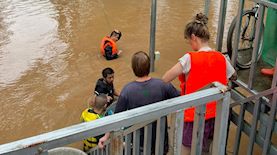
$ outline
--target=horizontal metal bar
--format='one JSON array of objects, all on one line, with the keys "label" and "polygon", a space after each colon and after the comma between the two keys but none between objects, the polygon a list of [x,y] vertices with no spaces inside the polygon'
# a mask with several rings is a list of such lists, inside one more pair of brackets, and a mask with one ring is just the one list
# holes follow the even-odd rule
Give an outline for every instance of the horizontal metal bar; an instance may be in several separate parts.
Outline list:
[{"label": "horizontal metal bar", "polygon": [[267,7],[272,8],[277,10],[277,3],[271,2],[267,0],[252,0],[255,2],[261,4],[259,5],[263,5]]},{"label": "horizontal metal bar", "polygon": [[[237,103],[236,102],[237,100],[241,100],[247,98],[244,96],[239,92],[233,89],[231,91],[231,96],[232,100],[233,100],[235,101],[231,103],[230,106],[232,108],[236,106],[239,106],[243,104]],[[248,102],[244,104],[250,103]],[[250,102],[252,102],[251,100]]]},{"label": "horizontal metal bar", "polygon": [[150,120],[139,124],[134,125],[126,129],[124,129],[123,134],[124,136],[133,132],[136,131],[136,130],[141,128],[145,126],[154,122],[155,121],[157,120]]},{"label": "horizontal metal bar", "polygon": [[[244,120],[243,122],[243,126],[242,130],[248,137],[250,133],[250,128],[251,128],[249,124],[249,123]],[[231,113],[231,117],[230,118],[232,122],[236,125],[238,124],[238,114],[236,112],[232,111]],[[262,137],[258,134],[256,134],[255,142],[261,147],[263,147],[264,141],[263,137]],[[269,150],[269,154],[277,154],[277,148],[273,145],[271,145]]]},{"label": "horizontal metal bar", "polygon": [[[256,91],[248,88],[246,84],[240,80],[237,80],[233,82],[245,90],[249,93],[255,95],[259,94],[260,93]],[[264,104],[268,106],[269,107],[272,105],[269,103],[270,101],[268,98],[264,97],[262,97],[262,104]]]},{"label": "horizontal metal bar", "polygon": [[275,93],[277,93],[277,87],[273,88],[272,88],[264,91],[252,96],[248,97],[245,98],[240,100],[236,100],[233,102],[232,102],[230,106],[233,107],[240,104],[243,104],[250,101],[258,99],[261,97]]},{"label": "horizontal metal bar", "polygon": [[205,104],[208,102],[221,99],[224,95],[220,88],[209,88],[211,89],[204,90],[194,93],[163,101],[153,104],[130,110],[110,116],[105,117],[91,122],[87,122],[75,125],[57,130],[47,133],[36,136],[13,142],[6,144],[0,145],[0,154],[4,154],[7,153],[11,154],[15,154],[19,152],[22,153],[22,152],[34,154],[38,152],[38,148],[41,148],[43,150],[47,150],[72,143],[78,141],[82,140],[88,137],[92,137],[103,134],[110,131],[117,130],[123,127],[129,126],[149,120],[156,119],[162,116],[168,115],[170,113],[178,111],[176,110],[184,109]]},{"label": "horizontal metal bar", "polygon": [[[256,104],[252,101],[250,101],[248,102],[243,104],[243,105],[247,105],[245,107],[248,112],[252,114],[253,114],[254,108],[254,104]],[[246,98],[237,92],[238,91],[231,90],[232,98],[234,100],[240,100]],[[261,107],[261,113],[265,113],[266,114],[270,108],[266,107],[265,106],[262,102]],[[233,106],[231,103],[232,107],[237,106],[233,104]],[[266,119],[265,122],[267,121]],[[239,105],[241,105],[240,103]]]},{"label": "horizontal metal bar", "polygon": [[240,87],[241,87],[246,90],[250,93],[253,94],[257,94],[258,92],[254,90],[248,88],[247,84],[246,84],[242,81],[238,79],[238,80],[232,82],[238,85]]}]

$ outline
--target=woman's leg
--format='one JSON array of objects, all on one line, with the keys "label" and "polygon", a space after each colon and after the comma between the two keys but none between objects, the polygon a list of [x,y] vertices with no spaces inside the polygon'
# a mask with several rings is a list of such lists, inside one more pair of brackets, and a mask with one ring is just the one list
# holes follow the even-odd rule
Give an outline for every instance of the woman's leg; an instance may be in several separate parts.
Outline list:
[{"label": "woman's leg", "polygon": [[182,144],[181,151],[181,155],[190,155],[191,149],[192,134],[193,128],[193,122],[184,122],[183,131]]}]

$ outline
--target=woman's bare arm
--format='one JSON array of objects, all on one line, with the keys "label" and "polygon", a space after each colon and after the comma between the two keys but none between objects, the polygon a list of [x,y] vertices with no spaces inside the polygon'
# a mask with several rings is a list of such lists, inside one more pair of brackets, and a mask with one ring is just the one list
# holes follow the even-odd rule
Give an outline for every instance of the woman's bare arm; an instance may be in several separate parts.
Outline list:
[{"label": "woman's bare arm", "polygon": [[173,67],[164,74],[162,78],[164,82],[170,82],[180,75],[181,74],[182,74],[183,67],[182,66],[180,62],[178,62],[178,63],[173,66]]}]

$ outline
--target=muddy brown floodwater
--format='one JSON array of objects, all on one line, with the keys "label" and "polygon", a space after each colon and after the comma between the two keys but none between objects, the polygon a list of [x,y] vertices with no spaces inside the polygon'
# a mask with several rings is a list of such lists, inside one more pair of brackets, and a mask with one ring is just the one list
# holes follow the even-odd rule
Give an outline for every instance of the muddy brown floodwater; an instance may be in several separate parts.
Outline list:
[{"label": "muddy brown floodwater", "polygon": [[[131,0],[76,0],[72,1],[64,0],[0,0],[0,107],[1,111],[0,118],[0,144],[9,142],[79,123],[79,118],[83,109],[87,107],[87,99],[92,92],[96,81],[101,75],[101,70],[106,67],[112,67],[115,71],[115,88],[119,90],[127,83],[134,79],[130,65],[130,58],[133,53],[140,50],[149,51],[150,0],[144,0],[137,1]],[[197,13],[204,10],[204,0],[185,1],[167,0],[159,0],[157,4],[157,17],[156,50],[161,52],[161,59],[155,63],[155,71],[151,76],[160,77],[172,66],[176,63],[178,58],[190,49],[183,37],[183,30],[186,23]],[[119,48],[123,50],[123,54],[118,60],[106,61],[99,54],[99,46],[101,39],[115,28],[123,32],[122,39],[118,42]],[[215,44],[220,1],[216,0],[210,4],[209,27],[212,35],[210,43],[214,48]],[[237,11],[238,1],[230,0],[228,4],[226,22],[225,35],[230,24]],[[174,83],[178,88],[178,83],[175,79]]]}]

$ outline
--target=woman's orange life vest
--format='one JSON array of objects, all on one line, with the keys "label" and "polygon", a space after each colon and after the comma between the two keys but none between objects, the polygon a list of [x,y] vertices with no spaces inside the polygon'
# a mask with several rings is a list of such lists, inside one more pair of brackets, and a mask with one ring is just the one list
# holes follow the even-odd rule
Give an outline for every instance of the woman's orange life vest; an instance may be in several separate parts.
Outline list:
[{"label": "woman's orange life vest", "polygon": [[[190,53],[191,63],[191,68],[186,79],[185,75],[183,74],[179,76],[181,91],[181,95],[189,94],[197,91],[206,85],[216,81],[220,82],[225,85],[227,84],[226,67],[226,60],[224,56],[219,52],[215,51],[200,51],[196,52],[188,52],[189,55]],[[206,112],[205,119],[215,118],[216,108],[216,101],[207,104],[206,108]],[[184,119],[185,122],[193,122],[194,118],[194,109],[196,108],[192,108],[185,110]]]},{"label": "woman's orange life vest", "polygon": [[101,53],[104,57],[105,55],[105,49],[107,46],[111,46],[112,48],[112,54],[116,54],[118,52],[117,47],[115,41],[110,38],[111,37],[105,36],[102,40],[100,49],[101,51]]}]

